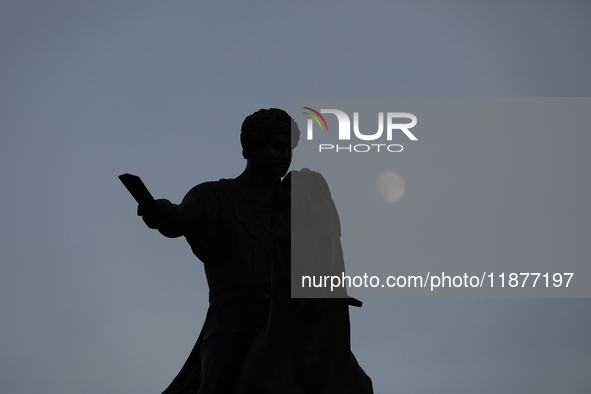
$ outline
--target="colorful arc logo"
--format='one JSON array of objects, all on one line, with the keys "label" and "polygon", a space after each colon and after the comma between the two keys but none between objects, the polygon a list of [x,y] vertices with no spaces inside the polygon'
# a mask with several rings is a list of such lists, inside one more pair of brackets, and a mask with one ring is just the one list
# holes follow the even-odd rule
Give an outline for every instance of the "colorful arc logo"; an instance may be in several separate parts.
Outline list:
[{"label": "colorful arc logo", "polygon": [[326,122],[323,116],[317,111],[311,108],[307,107],[301,107],[303,108],[313,112],[315,114],[313,114],[306,112],[302,112],[305,114],[310,116],[317,122],[321,129],[322,131],[323,129],[323,128],[322,124],[318,118],[319,116],[327,130],[328,132],[328,127]]}]

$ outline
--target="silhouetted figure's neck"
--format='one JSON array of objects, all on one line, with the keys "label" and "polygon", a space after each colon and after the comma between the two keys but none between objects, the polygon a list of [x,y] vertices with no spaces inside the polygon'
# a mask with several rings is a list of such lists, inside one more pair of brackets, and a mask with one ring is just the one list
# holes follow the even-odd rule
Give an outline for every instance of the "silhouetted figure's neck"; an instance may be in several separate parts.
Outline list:
[{"label": "silhouetted figure's neck", "polygon": [[281,177],[277,175],[259,170],[249,162],[242,174],[235,179],[237,185],[250,201],[256,204],[273,205],[275,197],[275,189],[280,187]]}]

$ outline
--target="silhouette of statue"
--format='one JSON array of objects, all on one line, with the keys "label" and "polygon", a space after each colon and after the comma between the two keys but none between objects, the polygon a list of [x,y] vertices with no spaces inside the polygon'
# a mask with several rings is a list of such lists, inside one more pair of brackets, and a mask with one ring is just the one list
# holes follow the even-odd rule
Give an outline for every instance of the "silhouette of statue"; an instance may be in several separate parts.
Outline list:
[{"label": "silhouette of statue", "polygon": [[209,289],[209,307],[203,327],[196,344],[180,372],[163,394],[231,393],[252,343],[267,321],[269,309],[270,269],[273,251],[272,214],[281,196],[281,177],[285,176],[290,165],[293,151],[299,140],[299,131],[295,122],[285,111],[274,109],[262,109],[247,117],[243,122],[240,136],[244,157],[247,161],[245,170],[236,178],[203,183],[190,190],[179,205],[164,199],[156,200],[157,209],[143,209],[140,205],[138,212],[148,226],[171,238],[184,236],[196,256],[203,262]]}]

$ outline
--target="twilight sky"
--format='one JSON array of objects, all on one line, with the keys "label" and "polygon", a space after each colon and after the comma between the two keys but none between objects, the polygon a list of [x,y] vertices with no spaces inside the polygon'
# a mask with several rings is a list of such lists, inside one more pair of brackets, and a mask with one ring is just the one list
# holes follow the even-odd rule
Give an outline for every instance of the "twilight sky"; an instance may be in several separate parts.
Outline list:
[{"label": "twilight sky", "polygon": [[[586,1],[368,1],[282,2],[110,1],[4,1],[0,3],[0,183],[4,185],[0,205],[0,393],[160,393],[177,374],[198,336],[207,306],[207,288],[201,263],[192,255],[184,239],[170,240],[147,228],[135,214],[136,205],[116,177],[124,171],[140,175],[153,194],[178,202],[191,187],[204,181],[237,176],[244,168],[238,136],[243,118],[260,108],[278,107],[290,110],[292,97],[585,97],[591,94],[591,52],[589,48],[591,5]],[[587,393],[591,391],[591,302],[587,299],[367,299],[362,309],[351,309],[353,352],[373,380],[376,393]],[[548,176],[550,196],[560,187],[565,197],[539,214],[549,218],[565,204],[581,209],[579,217],[556,218],[560,228],[577,247],[591,237],[591,223],[583,203],[588,200],[590,158],[580,153],[589,148],[589,137],[580,135],[579,151],[571,157],[573,169],[566,180]],[[393,165],[405,180],[406,190],[389,225],[393,232],[403,232],[402,223],[412,223],[415,203],[429,200],[409,173]],[[532,173],[540,188],[545,180],[533,166],[554,162],[553,151],[544,151],[534,164],[525,160],[508,179],[507,189],[527,183]],[[516,228],[528,232],[528,244],[515,243],[510,256],[530,256],[531,247],[546,241],[548,219],[528,225],[519,221]],[[430,238],[440,243],[456,235],[453,230],[431,218]],[[496,179],[476,154],[461,167]],[[453,256],[474,259],[493,247],[483,237],[481,246]],[[454,176],[444,183],[434,172],[432,182],[448,187],[441,198],[453,198]],[[529,134],[533,147],[548,147],[546,140],[564,135],[544,136]],[[426,258],[434,254],[427,241],[416,252]],[[509,213],[532,209],[525,200]],[[355,225],[343,219],[343,236]],[[588,248],[568,252],[582,257]],[[469,214],[485,217],[489,213],[471,210]],[[461,218],[456,217],[456,225],[468,231]],[[333,190],[335,202],[347,201]],[[558,268],[564,255],[554,253]],[[439,164],[426,161],[425,171]]]}]

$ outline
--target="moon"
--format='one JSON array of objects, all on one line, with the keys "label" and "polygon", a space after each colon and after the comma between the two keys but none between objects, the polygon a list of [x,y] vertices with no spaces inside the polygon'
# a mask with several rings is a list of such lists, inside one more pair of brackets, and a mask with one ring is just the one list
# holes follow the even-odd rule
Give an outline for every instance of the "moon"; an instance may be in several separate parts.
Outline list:
[{"label": "moon", "polygon": [[387,202],[392,203],[399,201],[402,197],[404,193],[405,189],[404,181],[400,175],[395,172],[391,171],[385,171],[380,173],[377,179],[377,186],[380,197]]}]

